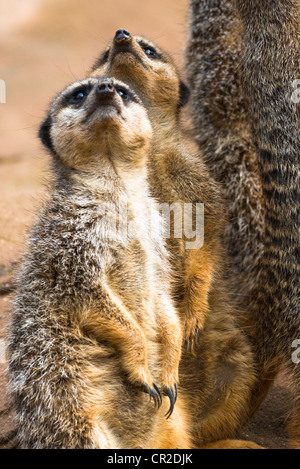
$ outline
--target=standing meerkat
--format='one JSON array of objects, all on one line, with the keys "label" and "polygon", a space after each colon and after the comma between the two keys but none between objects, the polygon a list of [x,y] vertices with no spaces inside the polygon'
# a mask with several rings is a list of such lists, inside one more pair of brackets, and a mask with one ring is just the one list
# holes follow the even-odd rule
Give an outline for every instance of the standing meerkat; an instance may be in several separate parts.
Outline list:
[{"label": "standing meerkat", "polygon": [[295,90],[293,86],[300,77],[300,0],[250,0],[246,2],[237,0],[237,6],[243,26],[242,76],[244,89],[248,100],[253,137],[257,151],[264,201],[266,207],[265,226],[265,243],[258,286],[252,292],[252,305],[257,314],[257,358],[261,380],[252,395],[252,402],[256,402],[259,395],[264,392],[261,382],[266,381],[283,367],[289,374],[295,398],[295,404],[289,427],[291,444],[295,449],[300,447],[300,368],[298,360],[293,360],[293,347],[300,337],[300,272],[299,267],[300,249],[300,105],[294,97]]},{"label": "standing meerkat", "polygon": [[[10,392],[16,413],[17,439],[21,448],[189,448],[190,444],[186,429],[182,397],[175,407],[182,337],[180,324],[170,296],[168,257],[162,239],[154,229],[160,226],[161,218],[154,201],[147,192],[147,155],[150,148],[152,131],[145,109],[137,95],[124,84],[114,79],[89,79],[71,85],[54,100],[48,116],[40,131],[40,137],[52,154],[55,180],[51,194],[30,235],[28,251],[20,270],[9,335],[9,360]],[[169,396],[170,406],[161,395]],[[145,392],[154,400],[154,406]]]},{"label": "standing meerkat", "polygon": [[[212,179],[201,157],[191,155],[183,145],[179,115],[181,106],[185,104],[189,95],[188,90],[182,81],[172,59],[158,47],[144,38],[131,36],[127,30],[118,30],[107,50],[102,53],[91,71],[92,76],[113,76],[122,80],[130,85],[140,97],[146,106],[153,129],[153,143],[149,164],[149,180],[151,192],[160,203],[167,202],[171,204],[179,200],[205,203],[205,233],[204,246],[207,241],[207,250],[203,252],[204,259],[210,260],[209,251],[210,242],[222,231],[223,205],[221,200],[219,187]],[[180,368],[180,393],[185,397],[190,420],[190,430],[194,445],[199,448],[207,447],[214,442],[212,447],[229,448],[258,447],[250,442],[230,441],[218,441],[234,438],[245,423],[245,407],[249,402],[249,396],[254,384],[255,374],[252,352],[247,334],[243,331],[239,319],[243,315],[236,306],[235,298],[231,295],[232,285],[227,283],[222,271],[220,254],[217,250],[214,254],[217,265],[216,277],[209,285],[208,305],[209,309],[203,328],[195,345],[193,354],[186,351],[183,355]],[[178,259],[184,254],[176,245],[170,247],[172,252],[177,251],[176,273],[181,278],[187,275]],[[199,274],[195,287],[201,289],[201,275],[206,265],[200,258],[196,257]],[[179,294],[176,298],[178,305],[181,299]]]},{"label": "standing meerkat", "polygon": [[223,225],[223,205],[221,201],[219,187],[214,182],[200,159],[185,148],[179,128],[179,110],[189,97],[188,89],[180,79],[173,61],[170,56],[141,37],[133,38],[127,30],[118,30],[109,50],[102,54],[93,69],[92,76],[113,76],[122,79],[136,90],[147,108],[155,135],[149,160],[149,182],[152,195],[161,203],[166,203],[170,208],[174,204],[179,204],[183,213],[185,204],[203,203],[205,219],[204,226],[204,244],[200,249],[187,249],[183,238],[175,237],[172,224],[172,236],[168,239],[177,278],[176,295],[184,323],[183,334],[187,346],[193,349],[197,336],[202,328],[209,308],[208,301],[210,289],[218,270],[221,257],[220,235]]}]

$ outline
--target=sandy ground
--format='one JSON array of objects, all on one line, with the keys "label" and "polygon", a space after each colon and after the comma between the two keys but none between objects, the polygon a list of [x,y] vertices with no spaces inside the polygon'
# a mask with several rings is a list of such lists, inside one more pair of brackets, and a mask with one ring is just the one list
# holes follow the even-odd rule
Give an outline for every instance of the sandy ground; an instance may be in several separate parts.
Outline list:
[{"label": "sandy ground", "polygon": [[[6,379],[3,347],[5,340],[10,301],[9,292],[11,275],[24,249],[24,236],[34,217],[34,213],[43,195],[43,185],[47,177],[48,158],[37,139],[38,128],[53,96],[70,82],[84,77],[98,55],[105,47],[117,29],[124,27],[134,34],[144,35],[157,42],[174,56],[180,67],[185,44],[188,0],[171,0],[144,2],[136,0],[75,0],[0,0],[0,79],[6,82],[6,103],[0,105],[0,317],[0,411],[6,407]],[[279,378],[258,415],[240,437],[250,439],[268,448],[287,448],[287,438],[285,432],[285,421],[290,410],[289,395],[283,378]],[[0,437],[13,429],[12,416],[0,414]]]}]

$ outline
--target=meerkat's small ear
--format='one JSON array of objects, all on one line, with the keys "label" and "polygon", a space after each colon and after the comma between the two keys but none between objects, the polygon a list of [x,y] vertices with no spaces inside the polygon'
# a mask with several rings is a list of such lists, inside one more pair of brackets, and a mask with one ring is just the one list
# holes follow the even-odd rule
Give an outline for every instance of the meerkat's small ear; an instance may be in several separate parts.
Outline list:
[{"label": "meerkat's small ear", "polygon": [[189,100],[191,94],[190,89],[186,86],[184,82],[180,81],[180,88],[179,92],[180,98],[179,104],[181,108],[182,107],[186,105]]},{"label": "meerkat's small ear", "polygon": [[44,145],[49,150],[54,153],[53,143],[52,142],[50,132],[51,127],[52,123],[52,119],[49,115],[44,122],[42,124],[39,131],[39,137]]}]

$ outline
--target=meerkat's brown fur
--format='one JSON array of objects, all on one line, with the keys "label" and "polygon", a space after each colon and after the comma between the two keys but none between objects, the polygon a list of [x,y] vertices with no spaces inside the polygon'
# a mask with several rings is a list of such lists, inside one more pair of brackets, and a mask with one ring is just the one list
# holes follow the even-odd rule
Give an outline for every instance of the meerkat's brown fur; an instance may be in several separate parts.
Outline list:
[{"label": "meerkat's brown fur", "polygon": [[[236,323],[236,316],[239,312],[223,274],[223,256],[220,238],[223,228],[223,212],[224,208],[220,195],[219,185],[215,183],[201,158],[188,150],[183,143],[179,118],[180,106],[186,102],[188,95],[186,87],[182,82],[172,59],[159,48],[144,38],[129,36],[128,32],[124,41],[113,40],[108,50],[104,52],[96,63],[92,71],[93,76],[114,76],[129,84],[141,98],[147,108],[149,117],[153,127],[153,143],[149,165],[149,179],[151,192],[159,202],[171,204],[178,202],[205,202],[205,235],[203,252],[186,252],[181,241],[171,240],[170,249],[173,255],[174,269],[179,278],[175,298],[179,307],[184,303],[180,291],[192,296],[191,304],[203,303],[198,291],[207,288],[207,301],[208,309],[203,328],[199,334],[199,340],[194,342],[194,353],[186,352],[183,356],[180,369],[180,392],[187,400],[187,407],[190,418],[190,429],[194,445],[199,448],[219,440],[234,438],[242,425],[241,420],[255,377],[252,353],[247,335]],[[219,442],[216,447],[241,447],[256,446],[248,442]],[[214,270],[211,276],[210,264]]]},{"label": "meerkat's brown fur", "polygon": [[[229,273],[239,290],[239,295],[243,308],[248,299],[248,295],[256,281],[257,270],[263,251],[264,210],[261,186],[258,172],[256,151],[251,137],[247,105],[242,88],[240,74],[241,46],[241,24],[234,0],[190,0],[189,33],[186,54],[186,76],[191,91],[190,108],[195,138],[202,154],[215,179],[221,183],[224,198],[227,203],[226,208],[227,219],[223,238],[231,269]],[[250,311],[246,312],[251,320]]]},{"label": "meerkat's brown fur", "polygon": [[252,293],[252,307],[256,314],[257,360],[260,377],[257,388],[253,392],[251,400],[255,403],[259,394],[264,392],[264,383],[283,367],[289,374],[295,398],[295,405],[289,428],[292,447],[300,449],[300,366],[292,360],[293,344],[300,336],[300,271],[299,267],[300,227],[300,103],[294,97],[295,92],[294,83],[300,78],[300,0],[250,0],[246,2],[237,0],[237,5],[243,27],[242,77],[245,94],[248,100],[253,138],[257,151],[260,175],[266,212],[265,218],[264,253],[261,262],[259,280]]},{"label": "meerkat's brown fur", "polygon": [[[54,100],[48,117],[41,129],[40,136],[53,155],[54,183],[49,199],[31,231],[28,250],[20,271],[9,336],[9,387],[16,416],[18,442],[21,448],[189,448],[191,444],[186,427],[182,395],[175,406],[181,345],[181,327],[170,296],[169,261],[161,236],[151,236],[148,216],[159,225],[160,218],[155,202],[148,194],[146,166],[152,131],[145,109],[138,97],[123,84],[113,79],[101,80],[90,78],[70,86]],[[118,231],[128,208],[128,226]],[[157,405],[149,401],[149,394]]]}]

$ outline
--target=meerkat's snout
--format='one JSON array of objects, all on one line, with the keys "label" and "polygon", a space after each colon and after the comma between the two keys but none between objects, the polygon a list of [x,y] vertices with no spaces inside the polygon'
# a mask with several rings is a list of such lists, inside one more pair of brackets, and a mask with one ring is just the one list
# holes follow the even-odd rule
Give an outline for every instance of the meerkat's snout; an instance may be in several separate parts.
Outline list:
[{"label": "meerkat's snout", "polygon": [[132,38],[131,34],[126,30],[125,29],[121,29],[116,32],[114,40],[115,43],[126,43],[131,42]]},{"label": "meerkat's snout", "polygon": [[126,89],[122,90],[114,85],[109,79],[98,84],[95,84],[87,104],[88,115],[90,115],[89,110],[90,107],[91,114],[99,109],[104,118],[103,110],[102,106],[110,107],[116,110],[119,115],[122,111],[122,101],[127,99]]},{"label": "meerkat's snout", "polygon": [[115,91],[114,88],[111,83],[104,82],[104,83],[99,84],[97,87],[97,93],[101,96],[111,96],[113,95]]},{"label": "meerkat's snout", "polygon": [[126,55],[128,60],[141,62],[143,58],[144,54],[143,50],[137,42],[135,38],[125,29],[117,30],[113,39],[111,47],[108,53],[112,60],[116,59],[120,55]]},{"label": "meerkat's snout", "polygon": [[126,94],[125,92],[121,93],[115,87],[111,82],[107,81],[106,81],[99,84],[95,87],[95,95],[96,99],[99,104],[110,104],[114,102],[115,101],[119,102],[119,101],[116,97],[117,92],[120,96],[124,96]]}]

